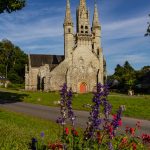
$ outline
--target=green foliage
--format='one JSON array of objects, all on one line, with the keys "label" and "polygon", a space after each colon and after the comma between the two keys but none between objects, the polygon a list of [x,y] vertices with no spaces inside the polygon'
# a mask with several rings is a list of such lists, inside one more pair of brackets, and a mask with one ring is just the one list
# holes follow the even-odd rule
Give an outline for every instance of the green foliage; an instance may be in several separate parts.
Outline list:
[{"label": "green foliage", "polygon": [[9,79],[12,83],[16,83],[20,84],[24,82],[25,66],[26,63],[27,65],[27,55],[17,46],[16,46],[9,41],[8,40],[4,40],[0,42],[0,75],[3,76],[4,76]]},{"label": "green foliage", "polygon": [[23,83],[23,79],[21,75],[20,77],[17,73],[16,75],[16,72],[9,72],[8,77],[9,80],[13,83]]},{"label": "green foliage", "polygon": [[9,83],[7,88],[10,89],[17,90],[24,89],[24,86],[26,85],[22,84],[17,84]]},{"label": "green foliage", "polygon": [[15,11],[20,10],[24,7],[25,7],[25,0],[0,0],[0,13],[4,13],[5,12],[10,13]]},{"label": "green foliage", "polygon": [[128,61],[126,61],[124,65],[125,66],[121,66],[118,64],[115,69],[115,72],[112,78],[117,80],[119,83],[119,84],[118,88],[121,89],[125,90],[132,89],[134,85],[135,79],[135,72],[131,65],[130,65]]},{"label": "green foliage", "polygon": [[[150,77],[149,79],[150,73],[150,66],[146,66],[142,68],[142,69],[138,71],[134,70],[134,68],[130,65],[128,61],[126,61],[123,66],[121,66],[118,64],[115,69],[115,73],[111,76],[108,77],[108,81],[111,82],[112,82],[112,89],[118,89],[118,91],[123,92],[127,92],[129,90],[134,90],[138,92],[149,92],[148,90],[150,87]],[[140,88],[137,87],[140,86]],[[117,84],[116,82],[117,80]]]},{"label": "green foliage", "polygon": [[137,84],[136,89],[138,92],[145,92],[150,93],[150,66],[146,66],[144,67],[140,70],[136,72],[137,83],[135,84]]}]

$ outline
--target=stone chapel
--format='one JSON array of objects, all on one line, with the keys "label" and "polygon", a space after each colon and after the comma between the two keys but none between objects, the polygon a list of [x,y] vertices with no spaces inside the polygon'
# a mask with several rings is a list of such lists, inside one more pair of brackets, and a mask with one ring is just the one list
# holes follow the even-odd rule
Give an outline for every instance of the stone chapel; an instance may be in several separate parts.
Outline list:
[{"label": "stone chapel", "polygon": [[92,27],[90,27],[90,20],[89,11],[86,5],[86,0],[80,0],[80,3],[76,11],[76,34],[74,31],[74,24],[71,15],[70,2],[71,1],[67,0],[65,17],[63,26],[64,30],[64,56],[58,55],[49,55],[33,54],[29,54],[28,58],[29,60],[28,67],[26,64],[25,73],[25,90],[31,90],[54,91],[58,91],[63,84],[66,83],[68,87],[72,88],[72,91],[78,93],[84,93],[93,91],[93,90],[98,82],[103,84],[106,76],[106,63],[104,59],[101,43],[101,27],[98,14],[97,4],[95,2],[93,19],[92,23]]}]

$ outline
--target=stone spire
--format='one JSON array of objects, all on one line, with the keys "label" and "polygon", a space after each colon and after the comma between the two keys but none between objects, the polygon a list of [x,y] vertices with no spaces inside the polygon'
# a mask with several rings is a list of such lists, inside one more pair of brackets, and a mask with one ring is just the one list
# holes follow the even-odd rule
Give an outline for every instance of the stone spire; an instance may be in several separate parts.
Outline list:
[{"label": "stone spire", "polygon": [[86,6],[86,1],[84,0],[80,0],[80,6]]},{"label": "stone spire", "polygon": [[98,11],[97,7],[96,0],[95,1],[94,13],[93,20],[92,27],[100,27],[99,16],[98,15]]},{"label": "stone spire", "polygon": [[66,9],[65,19],[64,24],[67,25],[65,24],[73,25],[71,14],[70,5],[70,0],[67,0]]}]

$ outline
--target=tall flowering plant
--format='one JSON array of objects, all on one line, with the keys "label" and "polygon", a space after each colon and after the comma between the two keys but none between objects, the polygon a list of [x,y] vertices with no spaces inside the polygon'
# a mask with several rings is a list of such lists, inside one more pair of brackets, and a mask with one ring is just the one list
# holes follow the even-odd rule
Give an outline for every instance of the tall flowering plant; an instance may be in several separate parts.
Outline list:
[{"label": "tall flowering plant", "polygon": [[107,101],[107,97],[109,93],[108,87],[107,85],[103,85],[99,83],[97,86],[97,91],[95,92],[92,100],[93,104],[91,107],[91,110],[89,120],[87,124],[87,127],[84,133],[84,137],[83,148],[87,148],[89,147],[92,149],[98,149],[103,148],[112,149],[112,144],[111,142],[116,133],[117,128],[121,125],[121,120],[122,110],[120,107],[116,115],[114,115],[113,119],[110,119],[110,115],[112,107],[108,100]]},{"label": "tall flowering plant", "polygon": [[[79,136],[78,133],[75,128],[75,115],[72,109],[72,97],[73,95],[71,89],[67,90],[67,86],[68,85],[64,84],[60,92],[61,97],[60,106],[60,112],[61,116],[57,119],[57,123],[59,123],[63,128],[63,132],[61,141],[62,141],[64,145],[64,149],[71,148],[72,145],[72,148],[85,149],[89,148],[92,149],[100,149],[100,147],[113,147],[110,145],[112,145],[111,141],[114,136],[115,136],[117,128],[118,128],[121,123],[121,120],[122,110],[120,107],[116,115],[114,115],[113,119],[109,119],[112,107],[107,99],[107,97],[109,93],[108,87],[107,85],[103,85],[99,83],[97,86],[97,89],[94,93],[93,100],[92,98],[93,105],[91,106],[91,110],[88,123],[87,122],[87,127],[82,138],[84,138],[79,140]],[[69,128],[65,127],[66,125],[66,121],[68,118],[71,122],[72,127],[71,134],[69,134]]]},{"label": "tall flowering plant", "polygon": [[[73,97],[72,91],[70,88],[68,91],[67,86],[65,83],[62,87],[62,89],[60,91],[61,98],[60,103],[60,112],[61,116],[58,118],[56,122],[61,125],[63,129],[63,133],[62,136],[61,141],[63,144],[63,149],[78,149],[79,143],[78,145],[79,141],[79,138],[77,130],[75,128],[75,123],[76,117],[72,108],[72,99],[73,101],[72,97]],[[70,132],[68,127],[66,127],[66,125],[67,119],[70,120],[72,128]]]}]

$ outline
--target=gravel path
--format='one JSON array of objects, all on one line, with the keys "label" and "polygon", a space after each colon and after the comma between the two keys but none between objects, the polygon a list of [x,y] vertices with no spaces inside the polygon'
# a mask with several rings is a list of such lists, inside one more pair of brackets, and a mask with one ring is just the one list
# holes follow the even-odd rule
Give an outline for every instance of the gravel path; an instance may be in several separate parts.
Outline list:
[{"label": "gravel path", "polygon": [[[38,105],[27,103],[22,102],[18,102],[16,103],[10,103],[0,104],[0,108],[4,108],[9,110],[12,111],[21,113],[26,114],[32,116],[39,117],[44,119],[53,120],[51,121],[56,121],[56,119],[59,115],[59,108],[57,107],[53,107]],[[137,121],[141,121],[142,127],[141,133],[139,134],[145,133],[149,133],[150,135],[150,121],[144,120],[135,119],[131,118],[123,117],[123,124],[122,128],[125,128],[128,124],[128,126],[135,127],[135,125]],[[89,113],[85,111],[77,111],[76,109],[75,113],[77,117],[77,126],[80,127],[85,128],[86,123],[89,115]]]}]

